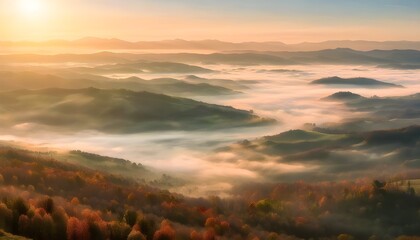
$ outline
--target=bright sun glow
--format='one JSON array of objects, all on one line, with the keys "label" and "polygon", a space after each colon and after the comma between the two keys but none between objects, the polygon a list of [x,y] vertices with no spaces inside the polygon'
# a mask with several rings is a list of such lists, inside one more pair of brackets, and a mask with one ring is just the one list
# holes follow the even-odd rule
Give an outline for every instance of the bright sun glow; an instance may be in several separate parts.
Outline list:
[{"label": "bright sun glow", "polygon": [[40,14],[43,10],[43,2],[42,4],[41,0],[20,0],[19,5],[20,9],[22,12],[24,14],[28,16],[36,15]]}]

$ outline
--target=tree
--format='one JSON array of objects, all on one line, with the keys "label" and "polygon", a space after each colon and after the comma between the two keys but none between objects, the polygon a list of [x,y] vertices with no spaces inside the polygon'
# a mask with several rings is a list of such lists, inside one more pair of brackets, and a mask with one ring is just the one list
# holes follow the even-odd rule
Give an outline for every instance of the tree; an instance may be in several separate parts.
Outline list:
[{"label": "tree", "polygon": [[263,199],[265,200],[261,200],[257,202],[256,207],[259,211],[266,213],[267,213],[273,210],[273,207],[271,201],[267,199]]},{"label": "tree", "polygon": [[88,224],[85,222],[78,219],[74,217],[72,217],[68,220],[67,231],[67,239],[70,240],[88,240],[90,239],[89,228]]},{"label": "tree", "polygon": [[12,230],[12,226],[13,214],[12,210],[7,207],[4,203],[0,203],[0,229],[2,229],[9,232]]},{"label": "tree", "polygon": [[221,233],[222,235],[229,231],[230,227],[230,226],[229,222],[225,221],[223,221],[220,223]]},{"label": "tree", "polygon": [[85,209],[82,213],[84,219],[87,223],[89,227],[90,239],[95,240],[107,239],[109,234],[108,228],[106,222],[103,221],[101,217],[99,212],[90,210],[89,209]]},{"label": "tree", "polygon": [[79,199],[77,197],[73,197],[71,201],[71,204],[75,206],[78,206],[80,203]]},{"label": "tree", "polygon": [[156,224],[154,220],[148,217],[143,217],[138,223],[139,228],[141,232],[145,235],[146,235],[147,239],[152,239],[155,231],[156,231]]},{"label": "tree", "polygon": [[29,208],[25,201],[20,197],[19,197],[13,201],[12,202],[13,219],[12,222],[12,232],[15,233],[18,231],[18,223],[20,215],[26,215]]},{"label": "tree", "polygon": [[128,236],[127,240],[146,240],[146,238],[140,231],[134,230],[135,231],[131,231],[131,232]]},{"label": "tree", "polygon": [[76,218],[72,217],[68,220],[67,229],[67,239],[70,240],[76,240],[77,238],[77,229],[79,224],[79,220]]},{"label": "tree", "polygon": [[32,216],[31,223],[31,234],[33,239],[37,240],[42,239],[43,223],[43,218],[37,211],[33,217]]},{"label": "tree", "polygon": [[136,224],[138,215],[136,211],[131,210],[127,210],[124,215],[124,219],[127,224],[131,227],[132,227]]},{"label": "tree", "polygon": [[68,217],[66,213],[62,207],[57,207],[53,213],[52,212],[52,217],[54,222],[53,239],[66,239],[67,237],[67,227]]},{"label": "tree", "polygon": [[163,220],[161,224],[161,226],[159,230],[155,232],[153,239],[154,240],[171,240],[175,239],[175,231],[168,220]]},{"label": "tree", "polygon": [[46,212],[50,214],[53,212],[54,208],[54,203],[53,199],[49,198],[42,200],[38,203],[38,205],[39,207],[45,209]]},{"label": "tree", "polygon": [[216,234],[214,230],[212,229],[207,229],[204,234],[203,239],[204,240],[215,240],[216,236]]},{"label": "tree", "polygon": [[207,228],[211,228],[215,227],[217,223],[217,219],[213,217],[210,217],[206,219],[205,226]]},{"label": "tree", "polygon": [[113,240],[126,240],[131,231],[131,230],[130,226],[125,223],[115,221],[109,224],[110,232],[110,238]]},{"label": "tree", "polygon": [[202,238],[201,234],[199,233],[195,230],[193,230],[190,234],[190,239],[193,240],[201,240]]},{"label": "tree", "polygon": [[26,215],[22,215],[19,217],[18,226],[18,234],[24,236],[30,237],[31,227],[31,222],[28,216]]},{"label": "tree", "polygon": [[49,214],[45,214],[43,217],[42,222],[41,235],[41,239],[43,239],[47,240],[52,239],[53,234],[53,230],[54,224],[52,217]]}]

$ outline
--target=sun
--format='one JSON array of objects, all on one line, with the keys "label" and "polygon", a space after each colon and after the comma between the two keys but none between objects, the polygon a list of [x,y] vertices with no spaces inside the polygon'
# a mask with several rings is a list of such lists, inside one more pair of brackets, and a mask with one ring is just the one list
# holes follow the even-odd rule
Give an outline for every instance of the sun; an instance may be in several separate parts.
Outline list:
[{"label": "sun", "polygon": [[19,8],[20,10],[24,15],[29,16],[38,15],[42,13],[44,6],[43,7],[43,2],[40,0],[19,0]]}]

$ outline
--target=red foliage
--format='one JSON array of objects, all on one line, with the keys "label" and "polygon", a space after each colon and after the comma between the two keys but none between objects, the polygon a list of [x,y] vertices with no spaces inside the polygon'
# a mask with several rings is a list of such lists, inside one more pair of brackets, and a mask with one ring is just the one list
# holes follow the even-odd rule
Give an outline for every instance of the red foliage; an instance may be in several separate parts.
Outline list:
[{"label": "red foliage", "polygon": [[74,217],[70,217],[68,221],[67,230],[68,240],[89,240],[90,238],[89,230],[89,226],[86,221],[81,221],[78,219]]},{"label": "red foliage", "polygon": [[214,230],[212,229],[207,229],[204,234],[203,239],[204,240],[215,240],[216,236],[216,234]]},{"label": "red foliage", "polygon": [[161,226],[159,230],[155,232],[155,233],[153,237],[154,240],[170,240],[175,239],[175,231],[168,220],[163,220],[161,224]]}]

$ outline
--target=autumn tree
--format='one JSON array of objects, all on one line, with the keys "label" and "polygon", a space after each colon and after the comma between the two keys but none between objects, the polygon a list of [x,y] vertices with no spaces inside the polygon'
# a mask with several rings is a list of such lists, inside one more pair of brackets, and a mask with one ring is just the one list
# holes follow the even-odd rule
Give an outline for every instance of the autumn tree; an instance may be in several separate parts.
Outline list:
[{"label": "autumn tree", "polygon": [[90,210],[89,209],[85,209],[82,213],[84,220],[87,221],[88,227],[89,225],[89,230],[90,236],[92,240],[97,240],[106,239],[110,236],[109,235],[108,227],[105,221],[103,221],[101,217],[99,212]]},{"label": "autumn tree", "polygon": [[128,236],[127,240],[146,240],[146,238],[141,232],[137,230],[133,230],[133,232],[132,230]]},{"label": "autumn tree", "polygon": [[146,216],[139,220],[138,225],[139,229],[147,238],[148,239],[153,239],[153,236],[156,230],[156,224],[154,220]]},{"label": "autumn tree", "polygon": [[41,230],[41,239],[47,240],[52,239],[53,234],[53,230],[54,224],[53,220],[50,214],[45,214],[43,217],[42,221]]},{"label": "autumn tree", "polygon": [[6,204],[2,203],[0,203],[0,229],[4,229],[6,231],[11,231],[12,229],[13,214],[12,210],[7,207]]},{"label": "autumn tree", "polygon": [[215,230],[210,228],[206,230],[203,237],[203,240],[215,240],[216,236],[216,232],[214,231]]},{"label": "autumn tree", "polygon": [[30,237],[31,235],[31,222],[28,216],[26,215],[22,215],[19,217],[18,226],[18,234],[23,236]]},{"label": "autumn tree", "polygon": [[115,221],[109,224],[110,232],[110,238],[113,240],[126,240],[131,231],[131,230],[130,226],[125,223]]},{"label": "autumn tree", "polygon": [[62,207],[57,207],[52,214],[52,217],[54,222],[53,239],[66,239],[67,237],[67,227],[68,217],[65,211]]},{"label": "autumn tree", "polygon": [[20,215],[25,215],[27,212],[29,208],[25,201],[20,197],[19,197],[12,201],[13,220],[12,221],[12,231],[13,233],[17,233],[18,231],[18,223]]},{"label": "autumn tree", "polygon": [[78,219],[74,217],[70,217],[68,221],[67,228],[67,239],[70,240],[88,240],[90,239],[89,228],[88,224],[85,222]]},{"label": "autumn tree", "polygon": [[195,230],[192,230],[190,234],[190,239],[193,240],[201,240],[202,238],[201,234]]},{"label": "autumn tree", "polygon": [[31,223],[31,237],[36,240],[38,240],[42,239],[43,222],[43,218],[37,211],[33,217],[32,216]]},{"label": "autumn tree", "polygon": [[49,198],[47,198],[38,202],[38,207],[43,208],[47,213],[51,214],[53,212],[54,208],[54,203],[53,199]]},{"label": "autumn tree", "polygon": [[155,232],[153,239],[154,240],[171,240],[175,239],[175,231],[168,220],[163,220],[162,222],[159,230]]}]

